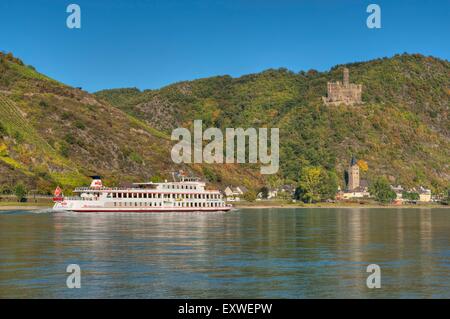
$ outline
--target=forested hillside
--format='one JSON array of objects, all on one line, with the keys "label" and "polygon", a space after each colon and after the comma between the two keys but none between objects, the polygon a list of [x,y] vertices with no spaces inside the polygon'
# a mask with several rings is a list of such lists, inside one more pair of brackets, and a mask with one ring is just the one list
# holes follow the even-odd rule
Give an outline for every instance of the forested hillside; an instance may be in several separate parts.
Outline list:
[{"label": "forested hillside", "polygon": [[[350,70],[350,82],[363,84],[363,105],[351,106],[325,106],[320,98],[326,95],[327,81],[342,80],[342,66],[337,66],[326,72],[309,71],[296,73],[285,69],[270,70],[237,78],[222,76],[178,83],[156,90],[119,89],[107,90],[92,94],[60,83],[38,72],[10,54],[0,54],[0,183],[1,191],[11,189],[19,183],[24,183],[29,191],[49,192],[58,184],[67,189],[89,182],[88,175],[101,174],[111,186],[133,181],[169,179],[171,170],[183,168],[204,177],[215,184],[240,184],[255,188],[267,184],[296,183],[303,166],[318,166],[338,177],[339,183],[343,185],[343,174],[352,154],[368,162],[369,169],[364,174],[369,180],[379,175],[385,175],[393,182],[409,186],[421,185],[438,189],[448,186],[450,179],[450,125],[449,112],[450,90],[450,62],[419,55],[405,55],[346,65]],[[280,128],[280,170],[276,176],[260,176],[258,167],[246,165],[175,165],[169,157],[173,142],[169,140],[172,129],[182,126],[191,128],[194,119],[202,119],[205,127],[276,127]]]}]

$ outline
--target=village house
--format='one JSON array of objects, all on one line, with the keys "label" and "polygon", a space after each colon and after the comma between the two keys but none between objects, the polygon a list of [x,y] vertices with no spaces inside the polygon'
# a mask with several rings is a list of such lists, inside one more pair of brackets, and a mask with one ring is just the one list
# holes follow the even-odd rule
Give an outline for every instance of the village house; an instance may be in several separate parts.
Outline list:
[{"label": "village house", "polygon": [[223,192],[227,201],[240,201],[241,196],[245,194],[244,193],[248,190],[245,187],[241,186],[235,187],[231,186],[227,186],[224,190]]},{"label": "village house", "polygon": [[[272,199],[278,197],[278,190],[276,189],[270,188],[272,189],[268,189],[267,198],[268,199]],[[259,192],[257,195],[257,199],[260,200],[264,197],[263,196],[262,192]]]},{"label": "village house", "polygon": [[391,189],[395,192],[397,197],[396,198],[397,200],[401,200],[403,197],[403,193],[405,190],[401,185],[393,186],[391,184]]},{"label": "village house", "polygon": [[419,201],[422,202],[431,202],[432,196],[431,190],[429,189],[423,188],[425,187],[420,186],[417,192],[419,193]]}]

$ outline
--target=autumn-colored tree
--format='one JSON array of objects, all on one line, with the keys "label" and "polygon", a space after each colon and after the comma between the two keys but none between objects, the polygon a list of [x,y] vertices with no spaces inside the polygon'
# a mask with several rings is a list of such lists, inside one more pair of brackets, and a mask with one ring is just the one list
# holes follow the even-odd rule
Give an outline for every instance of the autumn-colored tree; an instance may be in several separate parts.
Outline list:
[{"label": "autumn-colored tree", "polygon": [[321,167],[304,167],[300,174],[300,179],[298,188],[296,190],[295,197],[305,202],[309,202],[310,203],[334,197],[336,193],[337,189],[337,178],[334,172],[328,172]]},{"label": "autumn-colored tree", "polygon": [[367,162],[361,159],[357,161],[357,165],[359,166],[360,170],[364,172],[368,171],[368,166]]}]

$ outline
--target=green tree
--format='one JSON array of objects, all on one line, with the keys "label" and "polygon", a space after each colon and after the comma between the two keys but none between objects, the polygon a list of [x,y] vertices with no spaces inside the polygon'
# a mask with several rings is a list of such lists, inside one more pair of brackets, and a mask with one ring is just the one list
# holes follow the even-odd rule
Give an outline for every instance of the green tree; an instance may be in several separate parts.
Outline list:
[{"label": "green tree", "polygon": [[304,167],[301,172],[300,177],[299,186],[298,188],[300,189],[298,193],[302,195],[300,199],[306,202],[310,203],[315,202],[320,200],[321,185],[322,179],[322,169],[319,167]]},{"label": "green tree", "polygon": [[444,193],[444,197],[441,203],[444,205],[450,205],[450,186]]},{"label": "green tree", "polygon": [[261,188],[259,192],[260,192],[263,199],[267,199],[269,194],[269,190],[268,187],[265,186]]},{"label": "green tree", "polygon": [[159,183],[164,181],[164,178],[159,175],[155,175],[151,177],[150,181],[154,183]]},{"label": "green tree", "polygon": [[6,129],[2,124],[1,122],[0,125],[0,138],[7,135],[7,133]]},{"label": "green tree", "polygon": [[14,192],[15,196],[16,196],[18,201],[21,202],[25,201],[26,196],[27,192],[27,191],[24,185],[22,184],[17,184],[15,187]]},{"label": "green tree", "polygon": [[216,183],[218,182],[219,184],[221,181],[221,176],[217,173],[211,169],[205,166],[202,170],[205,177],[209,182]]},{"label": "green tree", "polygon": [[303,169],[301,174],[299,186],[305,190],[304,195],[305,199],[309,202],[315,202],[320,200],[320,196],[322,185],[321,185],[323,175],[321,167],[308,167]]},{"label": "green tree", "polygon": [[0,186],[0,194],[11,194],[12,192],[10,187],[6,185],[2,185],[4,186]]},{"label": "green tree", "polygon": [[387,203],[392,202],[395,198],[396,200],[396,193],[392,190],[390,185],[388,181],[385,177],[380,177],[374,181],[370,186],[369,188],[369,192],[378,202],[383,203]]},{"label": "green tree", "polygon": [[338,179],[336,174],[334,171],[330,171],[322,170],[321,181],[321,186],[320,190],[321,200],[331,199],[335,198],[336,194],[338,190]]},{"label": "green tree", "polygon": [[303,168],[300,174],[300,179],[299,184],[294,194],[294,198],[300,200],[310,203],[328,199],[334,198],[337,191],[338,187],[337,175],[333,172],[329,172],[323,168],[318,166],[308,166]]},{"label": "green tree", "polygon": [[70,151],[69,147],[66,143],[62,143],[60,147],[60,154],[65,157],[69,157],[69,151]]},{"label": "green tree", "polygon": [[244,192],[243,199],[249,202],[254,202],[256,199],[257,195],[254,191],[250,190],[248,190],[245,194]]},{"label": "green tree", "polygon": [[416,192],[410,192],[404,191],[402,194],[402,198],[405,200],[416,201],[420,199],[420,195]]}]

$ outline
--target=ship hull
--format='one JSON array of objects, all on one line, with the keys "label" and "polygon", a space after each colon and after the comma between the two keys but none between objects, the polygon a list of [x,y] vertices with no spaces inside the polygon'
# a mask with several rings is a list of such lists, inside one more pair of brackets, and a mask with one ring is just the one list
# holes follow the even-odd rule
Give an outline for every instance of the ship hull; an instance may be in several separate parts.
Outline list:
[{"label": "ship hull", "polygon": [[228,206],[226,207],[202,208],[184,208],[180,209],[174,208],[153,208],[131,209],[119,209],[97,208],[73,209],[64,208],[58,207],[53,208],[54,211],[61,211],[81,213],[176,213],[181,212],[179,213],[200,212],[225,212],[230,211],[233,207]]}]

